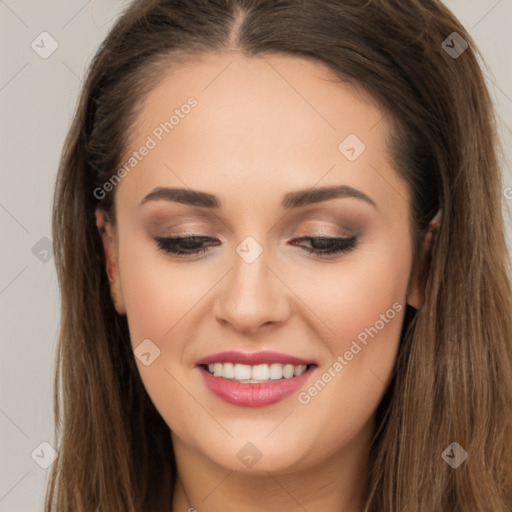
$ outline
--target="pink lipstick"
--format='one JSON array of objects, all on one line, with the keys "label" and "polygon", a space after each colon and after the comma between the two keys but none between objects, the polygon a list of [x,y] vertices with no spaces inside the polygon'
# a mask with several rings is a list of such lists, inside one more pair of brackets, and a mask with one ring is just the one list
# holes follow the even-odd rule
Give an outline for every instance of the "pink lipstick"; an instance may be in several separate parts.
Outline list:
[{"label": "pink lipstick", "polygon": [[273,404],[284,399],[302,387],[312,374],[317,365],[314,361],[274,352],[264,351],[249,353],[234,351],[227,351],[211,355],[201,359],[196,363],[209,390],[219,398],[231,404],[246,407],[259,407]]}]

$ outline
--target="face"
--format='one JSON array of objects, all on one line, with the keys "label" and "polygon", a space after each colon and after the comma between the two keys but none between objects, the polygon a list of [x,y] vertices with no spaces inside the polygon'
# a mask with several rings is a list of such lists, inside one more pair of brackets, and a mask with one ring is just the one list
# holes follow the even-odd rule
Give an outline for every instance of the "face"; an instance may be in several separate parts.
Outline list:
[{"label": "face", "polygon": [[[421,299],[413,277],[408,188],[394,168],[386,145],[390,127],[378,106],[360,90],[345,83],[336,83],[323,65],[292,57],[249,58],[234,55],[203,58],[170,71],[146,99],[130,134],[121,181],[115,187],[116,226],[109,225],[98,210],[98,225],[107,227],[103,237],[118,313],[126,314],[140,376],[154,404],[170,428],[178,453],[192,452],[211,463],[235,471],[282,471],[286,468],[303,469],[363,449],[373,433],[375,411],[388,384],[397,353],[406,302],[418,307]],[[248,457],[262,458],[249,469]]]}]

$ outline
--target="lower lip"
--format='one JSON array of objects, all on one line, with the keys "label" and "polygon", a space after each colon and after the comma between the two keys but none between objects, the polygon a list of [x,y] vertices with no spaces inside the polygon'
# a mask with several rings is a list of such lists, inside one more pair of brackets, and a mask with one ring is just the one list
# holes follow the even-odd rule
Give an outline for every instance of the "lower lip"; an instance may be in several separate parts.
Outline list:
[{"label": "lower lip", "polygon": [[218,397],[228,403],[244,407],[258,407],[270,405],[280,401],[292,394],[304,385],[315,369],[315,366],[311,366],[305,372],[298,376],[286,379],[280,379],[263,383],[242,383],[235,380],[228,379],[221,377],[216,377],[211,374],[203,367],[199,367],[200,370],[208,389]]}]

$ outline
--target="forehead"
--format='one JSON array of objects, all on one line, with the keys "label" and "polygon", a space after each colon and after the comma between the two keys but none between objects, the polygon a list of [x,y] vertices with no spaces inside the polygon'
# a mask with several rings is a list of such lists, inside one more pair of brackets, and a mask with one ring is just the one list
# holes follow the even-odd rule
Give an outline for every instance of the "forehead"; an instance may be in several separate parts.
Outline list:
[{"label": "forehead", "polygon": [[124,161],[150,140],[152,147],[118,188],[126,188],[134,201],[155,186],[178,185],[211,192],[219,196],[240,195],[243,182],[247,201],[259,192],[286,191],[316,185],[346,184],[366,188],[368,194],[380,192],[380,201],[392,205],[397,192],[405,197],[406,192],[388,157],[387,140],[390,128],[382,111],[362,89],[336,78],[328,68],[321,63],[294,57],[282,56],[246,57],[236,54],[206,56],[183,63],[169,65],[169,70],[144,100],[128,137]]}]

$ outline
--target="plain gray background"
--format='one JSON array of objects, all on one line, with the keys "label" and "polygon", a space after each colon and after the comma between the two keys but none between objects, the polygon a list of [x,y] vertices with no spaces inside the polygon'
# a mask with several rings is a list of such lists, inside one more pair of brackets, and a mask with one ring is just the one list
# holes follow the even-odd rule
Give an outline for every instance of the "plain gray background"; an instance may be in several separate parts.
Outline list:
[{"label": "plain gray background", "polygon": [[[86,66],[127,0],[0,0],[1,53],[0,90],[0,177],[0,224],[2,232],[0,283],[1,336],[0,381],[0,512],[29,512],[42,510],[49,470],[40,466],[50,461],[51,450],[43,442],[53,443],[53,383],[54,359],[59,319],[59,295],[51,247],[51,212],[53,188],[62,145],[72,117]],[[504,170],[503,194],[509,242],[512,234],[512,224],[509,212],[512,202],[512,141],[512,0],[445,0],[466,27],[483,53],[488,69],[484,69],[497,111],[505,154],[502,165]],[[42,32],[48,32],[58,45],[54,53],[44,59],[30,46]],[[40,52],[51,50],[49,36],[44,36],[46,42]]]}]

